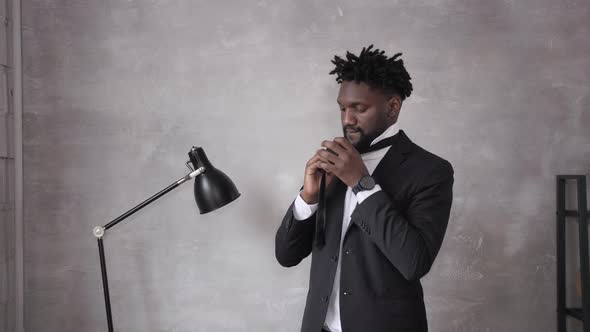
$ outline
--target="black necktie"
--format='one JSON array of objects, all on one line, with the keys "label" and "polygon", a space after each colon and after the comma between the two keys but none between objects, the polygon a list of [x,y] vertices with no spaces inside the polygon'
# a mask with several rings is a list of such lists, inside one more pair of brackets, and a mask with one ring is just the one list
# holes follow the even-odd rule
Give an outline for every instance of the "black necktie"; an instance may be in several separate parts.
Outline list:
[{"label": "black necktie", "polygon": [[[316,246],[321,249],[325,244],[326,213],[326,197],[325,192],[326,188],[325,181],[325,171],[321,178],[319,194],[318,209],[316,215],[315,240]],[[363,149],[359,149],[359,153],[363,154],[379,150],[394,144],[399,134],[397,134],[386,138],[368,147]]]}]

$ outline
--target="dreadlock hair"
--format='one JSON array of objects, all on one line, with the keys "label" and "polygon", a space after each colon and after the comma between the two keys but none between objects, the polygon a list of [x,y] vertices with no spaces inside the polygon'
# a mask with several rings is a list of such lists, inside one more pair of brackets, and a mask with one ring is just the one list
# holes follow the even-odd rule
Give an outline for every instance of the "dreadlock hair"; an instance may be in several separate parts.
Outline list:
[{"label": "dreadlock hair", "polygon": [[336,74],[336,80],[339,84],[345,81],[365,82],[369,87],[380,89],[387,94],[398,94],[402,100],[410,96],[413,89],[411,82],[411,78],[404,66],[402,59],[396,60],[403,53],[398,53],[391,57],[384,56],[384,51],[377,49],[372,50],[373,44],[363,49],[358,57],[347,50],[346,56],[346,60],[336,55],[331,62],[336,66],[329,74]]}]

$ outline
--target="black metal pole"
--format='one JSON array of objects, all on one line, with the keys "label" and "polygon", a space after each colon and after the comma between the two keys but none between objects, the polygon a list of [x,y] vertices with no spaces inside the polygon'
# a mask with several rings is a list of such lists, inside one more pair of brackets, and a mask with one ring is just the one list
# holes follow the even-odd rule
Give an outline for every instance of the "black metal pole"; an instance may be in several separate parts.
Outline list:
[{"label": "black metal pole", "polygon": [[102,238],[97,239],[98,244],[100,260],[103,287],[107,317],[108,325],[108,331],[113,332],[113,324],[109,292],[107,273],[106,266],[104,250]]},{"label": "black metal pole", "polygon": [[566,228],[565,207],[565,190],[566,180],[561,176],[556,176],[556,240],[557,276],[557,332],[566,332],[566,294],[565,269],[566,247],[565,243],[566,239],[565,232]]},{"label": "black metal pole", "polygon": [[107,274],[106,263],[102,238],[104,235],[105,230],[109,229],[133,214],[156,200],[185,182],[197,176],[205,171],[204,167],[190,173],[144,201],[102,227],[98,226],[93,230],[94,234],[98,241],[99,252],[101,268],[103,286],[108,325],[108,331],[113,332],[113,324]]},{"label": "black metal pole", "polygon": [[582,310],[584,319],[583,328],[583,332],[590,332],[590,289],[588,289],[588,278],[590,278],[589,265],[588,258],[589,260],[588,230],[587,207],[586,182],[586,176],[579,176],[577,181],[578,225],[579,229],[578,233],[579,237],[579,255],[581,280],[582,306]]},{"label": "black metal pole", "polygon": [[105,231],[106,230],[114,226],[123,220],[132,215],[138,211],[169,192],[179,186],[179,182],[175,182],[169,186],[159,192],[131,209],[115,219],[110,222],[104,226]]}]

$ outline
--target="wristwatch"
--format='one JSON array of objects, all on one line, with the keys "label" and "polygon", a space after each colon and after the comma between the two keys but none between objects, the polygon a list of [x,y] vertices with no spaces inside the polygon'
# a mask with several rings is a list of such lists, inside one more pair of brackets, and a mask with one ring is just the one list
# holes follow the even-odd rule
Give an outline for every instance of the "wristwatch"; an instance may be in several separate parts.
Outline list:
[{"label": "wristwatch", "polygon": [[372,190],[375,186],[375,180],[369,175],[364,175],[359,181],[352,189],[353,193],[356,195],[358,192],[366,190]]}]

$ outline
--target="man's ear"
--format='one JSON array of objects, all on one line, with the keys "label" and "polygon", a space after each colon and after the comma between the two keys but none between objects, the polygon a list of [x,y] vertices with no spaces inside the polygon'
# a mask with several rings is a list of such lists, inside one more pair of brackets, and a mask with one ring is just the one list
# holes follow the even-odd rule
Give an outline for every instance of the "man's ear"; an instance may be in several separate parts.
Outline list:
[{"label": "man's ear", "polygon": [[396,94],[395,94],[391,96],[387,102],[388,110],[388,117],[392,118],[393,119],[397,119],[402,103],[401,97]]}]

